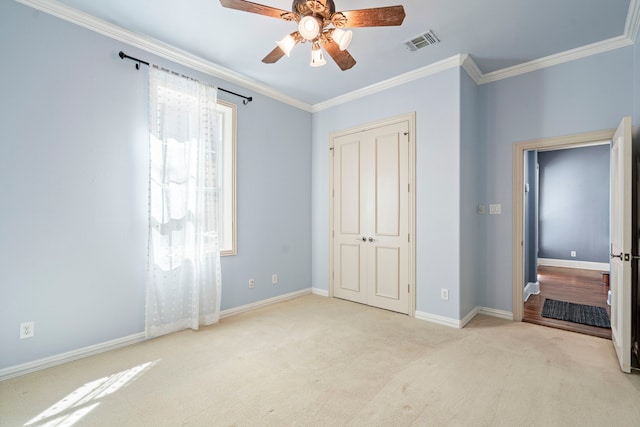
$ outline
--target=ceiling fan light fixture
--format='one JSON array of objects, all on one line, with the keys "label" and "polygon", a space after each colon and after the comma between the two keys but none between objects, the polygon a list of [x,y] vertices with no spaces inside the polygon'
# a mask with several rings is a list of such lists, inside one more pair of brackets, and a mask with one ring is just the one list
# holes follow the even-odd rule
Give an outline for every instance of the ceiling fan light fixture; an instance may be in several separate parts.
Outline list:
[{"label": "ceiling fan light fixture", "polygon": [[314,45],[312,51],[310,66],[314,67],[318,67],[322,66],[326,64],[323,53],[319,45],[315,44]]},{"label": "ceiling fan light fixture", "polygon": [[282,40],[276,42],[276,43],[281,50],[285,53],[287,57],[289,57],[292,50],[295,47],[296,43],[295,39],[290,35],[286,35]]},{"label": "ceiling fan light fixture", "polygon": [[332,38],[338,45],[341,51],[346,50],[349,46],[351,42],[352,38],[352,30],[345,31],[338,28],[335,28],[332,33]]},{"label": "ceiling fan light fixture", "polygon": [[298,30],[302,37],[307,40],[313,40],[319,35],[321,28],[320,21],[319,23],[318,19],[310,15],[304,17],[299,21]]}]

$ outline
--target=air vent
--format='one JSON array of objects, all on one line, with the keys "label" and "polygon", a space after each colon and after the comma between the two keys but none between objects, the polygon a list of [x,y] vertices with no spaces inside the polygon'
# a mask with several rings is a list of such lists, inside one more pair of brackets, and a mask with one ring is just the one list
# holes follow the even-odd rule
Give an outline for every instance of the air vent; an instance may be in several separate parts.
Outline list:
[{"label": "air vent", "polygon": [[430,45],[435,44],[440,42],[440,40],[435,34],[432,30],[414,37],[408,41],[404,42],[406,48],[411,51],[416,51]]}]

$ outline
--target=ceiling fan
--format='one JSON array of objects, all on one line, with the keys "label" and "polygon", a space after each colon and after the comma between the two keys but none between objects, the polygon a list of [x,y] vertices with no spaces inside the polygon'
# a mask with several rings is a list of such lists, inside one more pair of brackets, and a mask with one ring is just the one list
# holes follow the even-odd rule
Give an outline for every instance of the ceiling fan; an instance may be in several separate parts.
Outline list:
[{"label": "ceiling fan", "polygon": [[352,32],[343,28],[386,26],[400,26],[405,18],[405,12],[402,5],[336,12],[334,0],[293,0],[291,12],[243,0],[220,0],[221,4],[225,7],[291,21],[295,21],[298,25],[298,30],[286,36],[278,42],[276,47],[261,60],[266,64],[275,63],[285,55],[289,56],[293,48],[299,43],[309,42],[312,46],[311,66],[321,66],[326,64],[323,53],[322,48],[328,53],[343,71],[350,69],[357,63],[347,50],[352,38]]}]

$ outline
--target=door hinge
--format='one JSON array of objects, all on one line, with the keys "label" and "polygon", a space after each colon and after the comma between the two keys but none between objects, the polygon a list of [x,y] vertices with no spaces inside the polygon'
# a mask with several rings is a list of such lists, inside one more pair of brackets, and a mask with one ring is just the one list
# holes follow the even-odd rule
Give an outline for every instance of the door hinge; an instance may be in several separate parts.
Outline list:
[{"label": "door hinge", "polygon": [[410,284],[408,284],[408,293],[410,293]]},{"label": "door hinge", "polygon": [[410,194],[410,184],[408,184],[408,191]]},{"label": "door hinge", "polygon": [[410,243],[411,242],[410,238],[410,234],[408,234],[408,242]]}]

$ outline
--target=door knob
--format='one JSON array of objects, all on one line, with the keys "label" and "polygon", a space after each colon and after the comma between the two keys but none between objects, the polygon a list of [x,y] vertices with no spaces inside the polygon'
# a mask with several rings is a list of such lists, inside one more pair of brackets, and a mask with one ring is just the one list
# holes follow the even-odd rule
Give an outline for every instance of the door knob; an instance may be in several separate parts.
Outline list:
[{"label": "door knob", "polygon": [[359,238],[358,236],[356,239],[357,241],[361,241],[366,242],[367,238],[366,240],[366,237],[362,236],[364,237]]},{"label": "door knob", "polygon": [[370,238],[369,236],[368,241],[371,242],[375,241],[375,239],[371,237]]},{"label": "door knob", "polygon": [[610,253],[610,257],[613,259],[614,258],[620,258],[618,259],[623,260],[623,253],[618,254],[620,255],[615,255],[612,253]]}]

